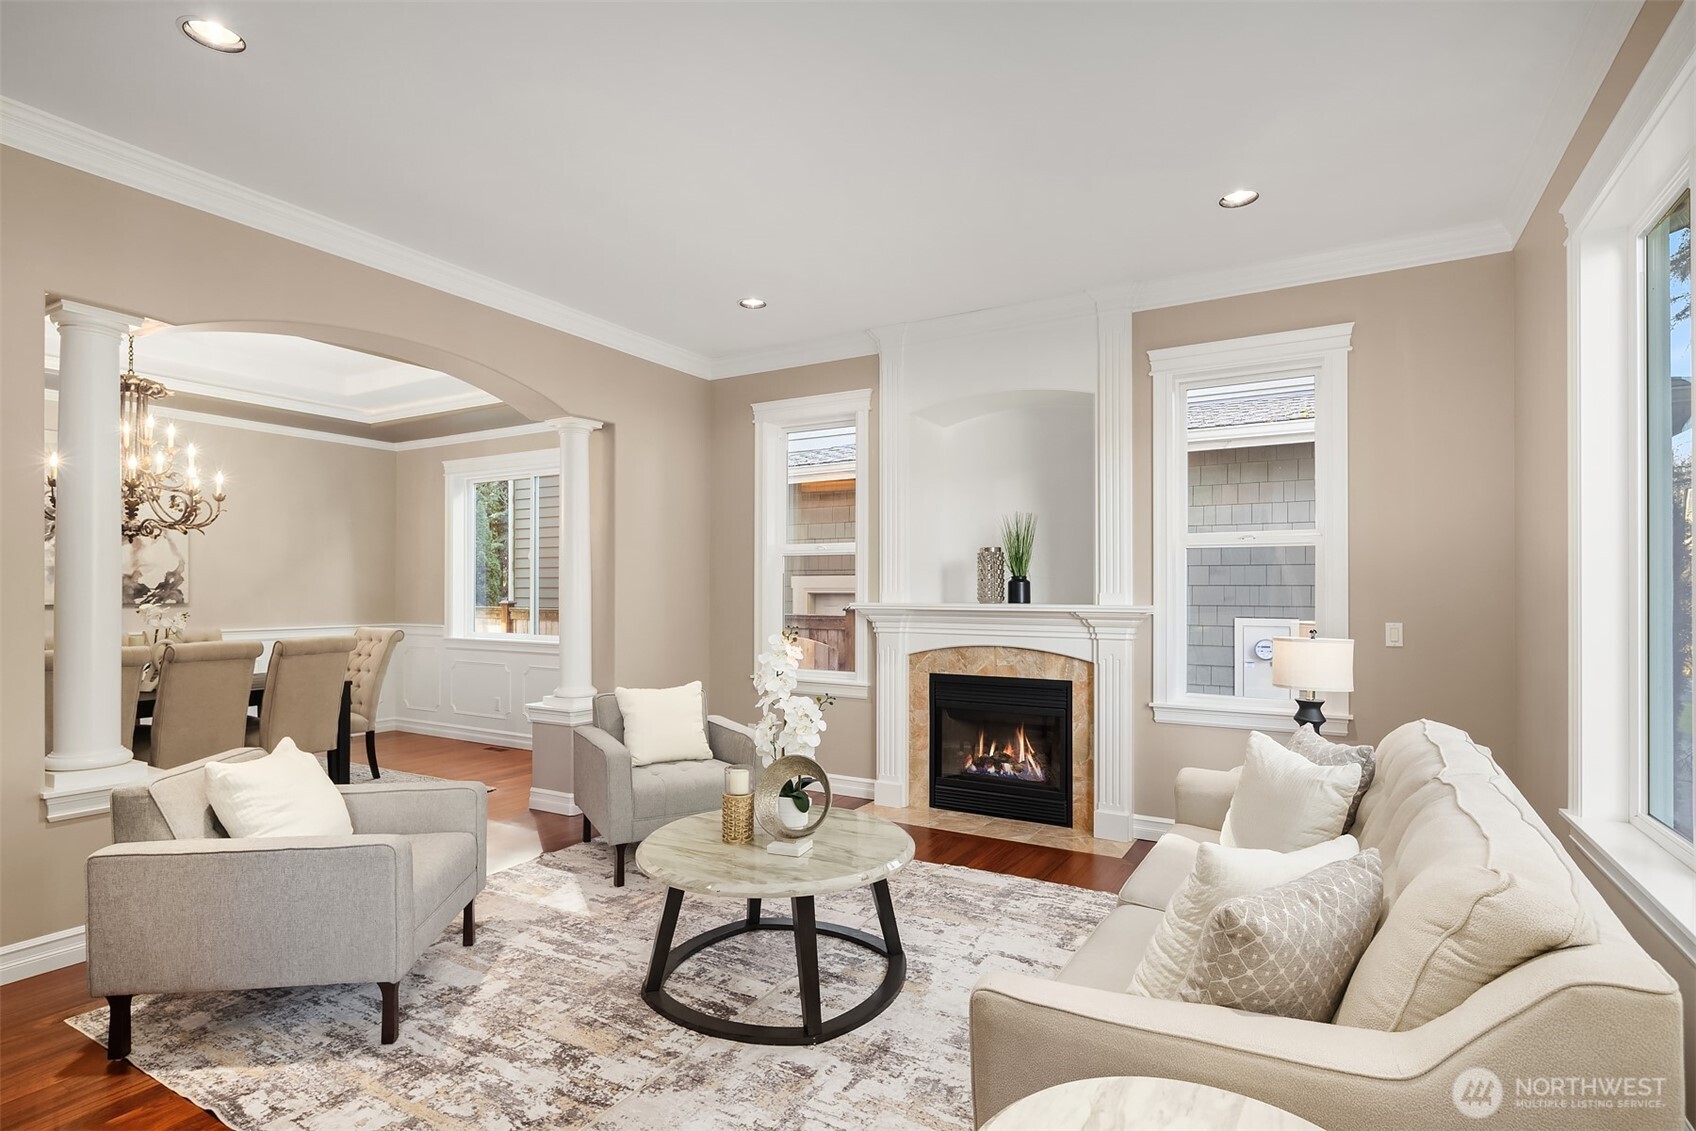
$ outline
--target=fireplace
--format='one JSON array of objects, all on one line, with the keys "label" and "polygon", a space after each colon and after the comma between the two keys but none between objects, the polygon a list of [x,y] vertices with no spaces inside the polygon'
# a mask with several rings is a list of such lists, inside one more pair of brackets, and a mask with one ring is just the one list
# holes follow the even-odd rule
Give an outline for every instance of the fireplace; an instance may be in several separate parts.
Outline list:
[{"label": "fireplace", "polygon": [[1072,824],[1072,684],[1066,680],[1040,679],[932,673],[930,677],[930,802],[933,807],[1068,827]]}]

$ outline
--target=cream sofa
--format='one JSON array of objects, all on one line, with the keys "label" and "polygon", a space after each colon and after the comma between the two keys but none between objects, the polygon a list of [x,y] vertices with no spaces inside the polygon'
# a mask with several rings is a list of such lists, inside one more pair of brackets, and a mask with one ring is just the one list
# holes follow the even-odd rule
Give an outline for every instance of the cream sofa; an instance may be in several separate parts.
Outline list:
[{"label": "cream sofa", "polygon": [[[1638,946],[1485,749],[1451,726],[1422,721],[1395,730],[1378,747],[1376,776],[1362,803],[1354,834],[1383,857],[1386,913],[1420,871],[1445,865],[1486,865],[1502,871],[1543,869],[1594,923],[1593,943],[1549,951],[1504,972],[1442,1015],[1398,1032],[1253,1014],[1212,1006],[1134,996],[1124,992],[1173,891],[1188,873],[1197,841],[1215,841],[1239,774],[1190,769],[1178,775],[1175,833],[1164,838],[1121,893],[1121,901],[1055,978],[991,971],[974,987],[970,1007],[973,1097],[979,1125],[1017,1099],[1064,1081],[1119,1075],[1165,1077],[1218,1086],[1269,1102],[1333,1131],[1361,1128],[1674,1128],[1683,1126],[1682,1006],[1675,982]],[[1460,1112],[1458,1078],[1474,1067],[1488,1069],[1502,1082],[1502,1106],[1486,1119]],[[1627,1087],[1660,1106],[1552,1106],[1574,1089]],[[1380,968],[1403,942],[1383,919],[1373,942]],[[1360,980],[1372,966],[1364,957],[1347,994],[1372,995]]]}]

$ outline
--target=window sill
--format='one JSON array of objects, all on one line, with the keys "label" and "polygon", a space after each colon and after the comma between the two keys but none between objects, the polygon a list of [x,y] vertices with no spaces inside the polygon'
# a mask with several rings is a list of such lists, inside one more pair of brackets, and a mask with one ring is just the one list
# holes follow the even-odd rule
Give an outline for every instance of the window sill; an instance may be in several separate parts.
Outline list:
[{"label": "window sill", "polygon": [[800,675],[797,682],[797,690],[805,694],[816,696],[829,695],[839,699],[852,699],[861,700],[869,698],[869,682],[863,679],[833,680]]},{"label": "window sill", "polygon": [[461,648],[548,653],[557,651],[559,647],[559,638],[554,636],[536,636],[521,634],[492,634],[488,635],[450,635],[443,638],[444,645]]},{"label": "window sill", "polygon": [[[1266,732],[1293,733],[1297,728],[1294,716],[1295,704],[1273,708],[1226,702],[1209,703],[1158,701],[1151,704],[1156,722],[1241,729],[1254,729]],[[1346,737],[1353,718],[1352,714],[1337,714],[1327,718],[1321,733],[1328,736]]]},{"label": "window sill", "polygon": [[1574,846],[1691,962],[1696,964],[1696,872],[1649,836],[1626,821],[1585,819],[1567,809],[1560,812],[1572,830]]}]

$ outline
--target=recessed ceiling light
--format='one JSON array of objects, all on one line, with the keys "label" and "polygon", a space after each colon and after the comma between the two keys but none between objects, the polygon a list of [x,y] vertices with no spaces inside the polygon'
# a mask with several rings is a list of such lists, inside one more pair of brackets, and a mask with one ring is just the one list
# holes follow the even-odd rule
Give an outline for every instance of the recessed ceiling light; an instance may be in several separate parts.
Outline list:
[{"label": "recessed ceiling light", "polygon": [[245,40],[238,34],[218,21],[190,16],[179,19],[179,27],[189,38],[207,48],[226,53],[239,53],[246,49]]},{"label": "recessed ceiling light", "polygon": [[765,308],[767,305],[766,301],[760,298],[750,296],[739,301],[739,304],[742,308],[750,310],[757,310]]},{"label": "recessed ceiling light", "polygon": [[1260,193],[1251,189],[1239,189],[1226,194],[1219,199],[1218,204],[1224,208],[1240,208],[1251,204],[1258,200]]}]

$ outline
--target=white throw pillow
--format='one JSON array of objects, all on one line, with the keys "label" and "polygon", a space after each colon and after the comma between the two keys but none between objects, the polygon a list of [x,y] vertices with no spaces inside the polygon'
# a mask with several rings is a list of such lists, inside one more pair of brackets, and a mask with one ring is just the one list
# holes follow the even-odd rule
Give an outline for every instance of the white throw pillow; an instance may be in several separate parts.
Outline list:
[{"label": "white throw pillow", "polygon": [[204,767],[209,803],[230,837],[347,836],[353,834],[349,813],[343,798],[315,757],[299,749],[290,738],[284,738],[270,755],[244,763],[210,762]]},{"label": "white throw pillow", "polygon": [[1176,999],[1193,963],[1202,934],[1212,912],[1224,902],[1287,883],[1331,863],[1353,857],[1360,851],[1353,836],[1340,836],[1330,841],[1294,852],[1226,847],[1204,843],[1198,847],[1194,871],[1178,890],[1151,938],[1128,989],[1131,993],[1150,997]]},{"label": "white throw pillow", "polygon": [[709,759],[713,757],[705,732],[701,681],[695,681],[678,687],[659,689],[616,688],[615,693],[623,719],[625,744],[635,767],[665,762]]},{"label": "white throw pillow", "polygon": [[1220,835],[1222,846],[1291,852],[1331,840],[1343,832],[1363,771],[1358,763],[1321,767],[1259,732],[1251,732],[1242,776],[1230,803]]}]

